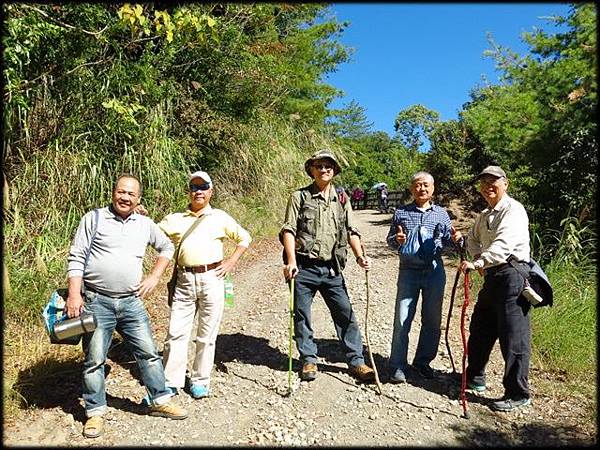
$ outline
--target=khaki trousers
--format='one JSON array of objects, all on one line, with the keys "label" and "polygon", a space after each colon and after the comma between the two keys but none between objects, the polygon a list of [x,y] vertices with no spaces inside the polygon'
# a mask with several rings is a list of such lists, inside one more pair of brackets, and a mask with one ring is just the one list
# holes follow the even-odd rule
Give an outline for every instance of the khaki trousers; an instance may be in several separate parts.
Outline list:
[{"label": "khaki trousers", "polygon": [[180,270],[178,274],[177,283],[172,305],[168,333],[164,344],[163,357],[165,372],[166,386],[181,388],[185,386],[185,379],[188,363],[188,345],[194,325],[194,318],[197,313],[197,329],[194,343],[193,360],[190,372],[190,383],[209,386],[211,373],[215,355],[215,345],[224,308],[224,280],[217,277],[214,270],[210,270],[204,273],[185,272]]}]

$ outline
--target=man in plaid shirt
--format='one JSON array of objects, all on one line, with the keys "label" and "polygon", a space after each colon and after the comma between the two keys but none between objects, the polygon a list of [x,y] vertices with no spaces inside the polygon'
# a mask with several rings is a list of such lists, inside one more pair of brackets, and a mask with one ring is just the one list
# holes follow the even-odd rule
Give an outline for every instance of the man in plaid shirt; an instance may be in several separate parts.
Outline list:
[{"label": "man in plaid shirt", "polygon": [[395,310],[393,336],[389,364],[392,382],[406,382],[407,358],[410,327],[415,314],[419,293],[422,293],[421,328],[418,344],[413,361],[413,366],[422,377],[430,379],[436,375],[429,363],[436,357],[441,331],[442,304],[446,278],[441,255],[442,248],[461,239],[461,233],[455,230],[445,209],[431,202],[434,189],[434,180],[431,174],[421,171],[412,176],[410,190],[414,201],[408,205],[400,206],[395,212],[387,238],[388,245],[399,253],[400,260]]}]

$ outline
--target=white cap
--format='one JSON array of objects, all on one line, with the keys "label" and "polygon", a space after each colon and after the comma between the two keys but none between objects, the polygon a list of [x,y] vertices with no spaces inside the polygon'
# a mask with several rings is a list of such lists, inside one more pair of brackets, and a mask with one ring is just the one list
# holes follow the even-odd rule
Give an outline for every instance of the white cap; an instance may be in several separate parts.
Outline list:
[{"label": "white cap", "polygon": [[189,179],[190,183],[193,179],[198,178],[200,178],[209,184],[212,189],[213,185],[211,178],[205,171],[196,171],[190,175]]}]

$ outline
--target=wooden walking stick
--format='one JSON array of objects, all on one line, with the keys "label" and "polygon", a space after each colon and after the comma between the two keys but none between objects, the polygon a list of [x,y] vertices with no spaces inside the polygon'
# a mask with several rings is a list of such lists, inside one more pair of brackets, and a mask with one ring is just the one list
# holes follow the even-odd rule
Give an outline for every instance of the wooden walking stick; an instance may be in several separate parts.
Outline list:
[{"label": "wooden walking stick", "polygon": [[288,396],[292,391],[292,365],[293,357],[292,359],[293,348],[294,324],[294,281],[294,277],[292,277],[289,282],[290,287],[289,308],[289,346],[288,350],[289,354],[288,363]]},{"label": "wooden walking stick", "polygon": [[469,417],[467,406],[466,393],[466,361],[468,353],[468,343],[466,335],[465,326],[466,311],[469,305],[470,284],[469,275],[469,271],[467,270],[464,275],[464,292],[465,298],[461,312],[461,335],[463,347],[462,366],[461,386],[460,397],[463,409],[463,417],[468,419]]},{"label": "wooden walking stick", "polygon": [[[369,358],[374,371],[376,384],[380,395],[383,393],[376,366],[374,360],[369,339],[368,326],[369,302],[369,285],[368,270],[365,271],[366,291],[366,301],[365,324],[365,336]],[[366,259],[366,251],[364,246],[361,242],[361,244],[363,255]]]}]

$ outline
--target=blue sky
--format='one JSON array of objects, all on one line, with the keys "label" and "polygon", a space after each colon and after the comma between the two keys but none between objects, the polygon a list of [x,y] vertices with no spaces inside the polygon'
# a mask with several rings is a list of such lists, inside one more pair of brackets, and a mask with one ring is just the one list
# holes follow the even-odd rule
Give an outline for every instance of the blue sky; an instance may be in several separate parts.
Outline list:
[{"label": "blue sky", "polygon": [[486,33],[491,33],[496,43],[521,54],[528,53],[528,46],[519,39],[522,32],[540,28],[548,32],[557,30],[553,24],[541,17],[557,15],[567,16],[570,8],[568,3],[372,3],[333,3],[329,11],[340,22],[349,21],[350,25],[344,31],[340,40],[345,45],[355,49],[350,61],[339,66],[338,71],[325,77],[326,82],[345,92],[345,96],[332,104],[332,108],[339,108],[353,99],[366,109],[367,118],[374,123],[373,131],[386,131],[391,137],[394,133],[393,122],[399,111],[418,103],[441,114],[441,120],[455,119],[463,104],[469,100],[469,92],[478,85],[484,84],[483,75],[493,84],[498,84],[498,75],[492,58],[483,56],[484,51],[490,48]]}]

